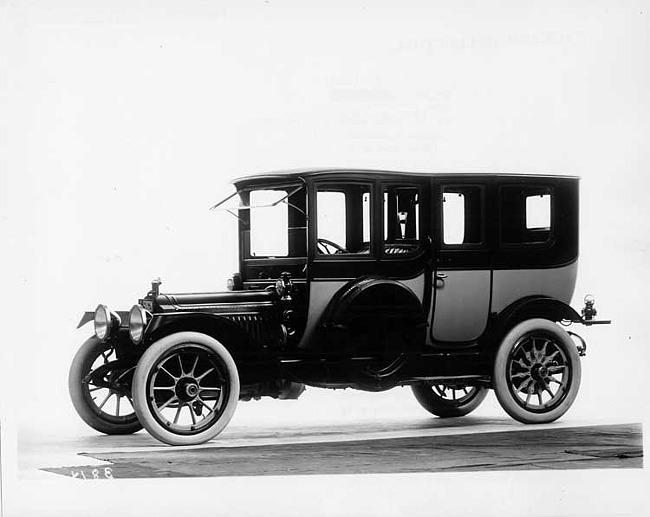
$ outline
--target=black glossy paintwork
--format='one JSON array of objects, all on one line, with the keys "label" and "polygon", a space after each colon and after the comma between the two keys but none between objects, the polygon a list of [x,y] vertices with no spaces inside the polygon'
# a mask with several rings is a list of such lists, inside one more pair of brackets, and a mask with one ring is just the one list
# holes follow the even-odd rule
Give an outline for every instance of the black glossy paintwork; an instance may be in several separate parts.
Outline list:
[{"label": "black glossy paintwork", "polygon": [[161,294],[156,300],[159,305],[175,305],[180,307],[187,306],[210,305],[244,305],[255,304],[264,302],[269,303],[273,302],[278,296],[272,291],[225,291],[227,292],[206,293]]},{"label": "black glossy paintwork", "polygon": [[[436,268],[459,269],[473,269],[547,268],[566,265],[576,260],[578,252],[579,203],[578,193],[579,181],[577,177],[569,176],[522,175],[508,174],[431,174],[379,171],[315,169],[281,172],[240,179],[234,182],[237,188],[245,190],[262,187],[306,185],[306,199],[302,199],[304,190],[294,196],[294,202],[307,212],[309,220],[316,220],[316,211],[314,190],[339,183],[357,182],[366,185],[373,184],[373,220],[380,221],[382,212],[381,188],[399,185],[420,188],[422,193],[420,215],[421,251],[417,257],[385,254],[382,248],[382,225],[375,224],[373,230],[373,243],[367,255],[341,255],[319,256],[314,252],[316,238],[314,225],[308,225],[309,244],[306,257],[299,259],[269,259],[264,263],[247,261],[242,253],[241,268],[245,281],[265,276],[271,277],[284,267],[289,268],[295,278],[304,278],[304,265],[310,278],[352,279],[365,275],[380,275],[398,279],[412,278],[424,271],[428,264]],[[536,186],[551,191],[553,196],[553,230],[551,238],[547,242],[520,244],[507,243],[503,237],[506,206],[502,206],[499,196],[502,188],[513,188],[518,186],[529,187]],[[475,186],[480,188],[482,197],[481,210],[484,223],[482,230],[483,242],[460,245],[446,245],[442,243],[442,194],[444,187]]]},{"label": "black glossy paintwork", "polygon": [[[336,169],[314,169],[280,172],[235,180],[235,186],[241,190],[270,186],[304,185],[305,189],[296,194],[296,203],[305,208],[308,222],[316,219],[315,190],[326,190],[340,184],[354,184],[370,186],[373,200],[371,218],[377,223],[383,216],[381,191],[398,186],[417,188],[420,193],[420,251],[413,255],[390,255],[383,250],[383,229],[381,224],[373,224],[370,248],[363,254],[318,255],[315,248],[316,236],[315,226],[308,223],[308,243],[306,257],[299,259],[272,259],[253,262],[242,255],[241,268],[249,286],[263,278],[273,278],[283,269],[290,270],[297,278],[306,279],[305,289],[307,297],[312,279],[352,280],[368,276],[405,280],[424,275],[425,283],[424,309],[427,313],[433,301],[432,277],[435,270],[553,268],[573,263],[578,257],[578,177],[568,176],[523,175],[509,174],[432,174]],[[540,187],[552,194],[552,235],[544,242],[525,244],[509,244],[504,237],[509,207],[500,199],[502,188],[532,187]],[[442,242],[442,192],[460,190],[477,197],[476,211],[466,213],[466,217],[480,220],[481,225],[470,238],[471,244],[447,245]],[[450,343],[448,352],[416,361],[424,370],[437,374],[462,374],[463,368],[474,374],[489,375],[491,346],[482,346],[480,341],[464,347]],[[293,363],[292,368],[322,371],[309,357],[301,357],[301,362]],[[485,335],[486,339],[493,334],[494,324],[499,315],[492,315]],[[329,379],[335,383],[337,368],[328,364]],[[430,348],[423,347],[415,355],[423,359]],[[569,307],[561,314],[571,314]],[[539,316],[544,316],[541,304]],[[547,307],[554,314],[557,310]],[[474,350],[465,354],[464,349]]]},{"label": "black glossy paintwork", "polygon": [[[142,346],[131,345],[123,328],[115,338],[121,353],[137,357],[149,344],[167,333],[183,330],[202,331],[223,340],[236,359],[242,381],[249,393],[263,393],[265,388],[251,388],[252,384],[270,382],[281,378],[321,386],[350,386],[370,390],[380,390],[434,376],[474,376],[467,383],[489,384],[495,345],[503,334],[505,322],[525,315],[530,317],[575,318],[576,313],[560,302],[545,300],[523,302],[505,315],[491,315],[486,333],[475,343],[426,345],[424,340],[426,321],[433,299],[432,276],[439,269],[555,268],[578,259],[578,178],[569,176],[532,176],[497,174],[429,174],[337,169],[305,169],[241,178],[233,183],[244,196],[253,188],[287,188],[291,195],[289,257],[268,258],[250,257],[247,211],[240,213],[240,269],[244,290],[218,293],[162,294],[155,298],[154,314]],[[383,189],[404,186],[418,189],[420,202],[419,242],[411,242],[419,250],[412,254],[390,254],[383,247],[383,224],[373,224],[369,249],[353,254],[319,255],[316,250],[316,189],[340,183],[362,185],[372,189],[371,219],[377,223],[383,215]],[[543,242],[521,245],[509,243],[508,214],[515,202],[503,203],[500,197],[501,189],[533,186],[545,189],[553,195],[551,236]],[[472,235],[471,244],[445,245],[442,241],[442,192],[459,188],[480,198],[469,217],[482,222]],[[313,279],[351,281],[334,299],[314,332],[317,346],[298,347],[307,319],[309,297]],[[405,280],[424,275],[425,289],[423,305],[398,290],[399,282],[388,282],[391,288],[372,292],[372,281],[363,278]],[[275,281],[286,271],[295,281],[291,301],[282,300],[274,290]],[[385,336],[396,329],[408,338],[391,347]],[[356,322],[346,310],[364,313]],[[350,242],[359,241],[359,235],[348,235]]]}]

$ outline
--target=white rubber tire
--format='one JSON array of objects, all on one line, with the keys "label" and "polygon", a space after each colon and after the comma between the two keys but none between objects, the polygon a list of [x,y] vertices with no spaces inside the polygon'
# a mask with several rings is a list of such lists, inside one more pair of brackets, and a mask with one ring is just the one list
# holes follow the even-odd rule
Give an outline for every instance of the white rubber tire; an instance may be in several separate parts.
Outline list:
[{"label": "white rubber tire", "polygon": [[[493,372],[493,384],[496,396],[503,409],[514,419],[527,424],[549,423],[559,418],[566,413],[573,403],[578,393],[581,377],[581,368],[580,359],[576,346],[570,336],[554,322],[544,319],[529,319],[518,324],[509,331],[502,341],[496,355]],[[537,335],[552,339],[555,346],[559,347],[565,355],[569,371],[567,379],[568,387],[564,390],[561,398],[547,410],[538,410],[534,411],[526,409],[525,404],[517,398],[513,391],[513,386],[508,371],[508,365],[515,348],[522,340],[531,335]]]},{"label": "white rubber tire", "polygon": [[[203,443],[213,438],[223,430],[231,419],[235,411],[239,397],[240,383],[237,367],[231,355],[223,345],[208,335],[196,332],[179,332],[165,337],[151,345],[144,353],[138,363],[134,376],[132,392],[135,410],[139,420],[147,431],[158,440],[170,445],[195,445]],[[206,429],[196,434],[180,434],[171,430],[160,422],[154,415],[149,403],[149,388],[148,383],[152,369],[160,359],[177,349],[181,349],[189,344],[200,345],[210,350],[221,365],[228,384],[228,392],[223,411],[217,420]]]},{"label": "white rubber tire", "polygon": [[476,387],[470,399],[463,403],[458,402],[442,398],[429,384],[423,383],[416,385],[412,385],[411,388],[417,401],[419,402],[421,406],[431,413],[441,418],[449,418],[465,416],[475,410],[483,401],[487,395],[488,389],[481,387]]},{"label": "white rubber tire", "polygon": [[132,434],[142,429],[142,425],[138,422],[137,415],[133,414],[122,416],[116,416],[105,412],[96,405],[88,389],[88,384],[84,380],[92,371],[92,365],[110,346],[102,343],[97,337],[93,336],[86,340],[77,352],[73,360],[69,371],[68,382],[69,392],[74,408],[85,423],[94,429],[105,434],[112,435]]}]

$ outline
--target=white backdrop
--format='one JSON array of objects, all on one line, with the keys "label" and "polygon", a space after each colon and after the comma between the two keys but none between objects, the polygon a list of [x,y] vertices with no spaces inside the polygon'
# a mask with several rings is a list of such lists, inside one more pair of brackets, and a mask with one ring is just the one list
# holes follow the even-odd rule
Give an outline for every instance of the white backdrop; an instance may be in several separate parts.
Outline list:
[{"label": "white backdrop", "polygon": [[[161,276],[168,292],[220,290],[237,265],[232,217],[207,211],[233,177],[265,170],[320,165],[411,170],[514,171],[581,175],[581,262],[575,307],[586,292],[595,293],[601,316],[614,318],[614,326],[587,331],[591,349],[584,365],[584,384],[575,407],[576,414],[643,418],[647,411],[648,330],[646,325],[650,220],[647,213],[650,119],[650,46],[647,2],[362,2],[330,2],[315,6],[295,1],[159,2],[152,6],[139,2],[18,2],[6,6],[1,41],[8,72],[4,88],[2,162],[3,321],[10,331],[2,346],[2,408],[21,433],[87,433],[68,403],[66,380],[70,360],[90,329],[74,330],[81,313],[101,302],[125,311],[147,291],[151,277]],[[307,421],[351,410],[338,394],[308,392],[294,411]],[[362,403],[400,407],[406,390],[394,394],[353,396]],[[276,405],[245,408],[242,419],[272,419]]]}]

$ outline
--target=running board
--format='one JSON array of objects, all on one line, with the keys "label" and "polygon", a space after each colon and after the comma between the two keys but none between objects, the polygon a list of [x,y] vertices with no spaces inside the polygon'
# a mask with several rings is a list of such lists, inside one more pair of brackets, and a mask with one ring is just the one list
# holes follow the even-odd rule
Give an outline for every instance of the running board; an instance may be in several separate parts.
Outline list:
[{"label": "running board", "polygon": [[481,375],[458,375],[454,376],[416,376],[411,378],[412,380],[419,381],[466,381],[464,380],[473,381],[479,381],[489,383],[491,382],[491,378],[489,376]]}]

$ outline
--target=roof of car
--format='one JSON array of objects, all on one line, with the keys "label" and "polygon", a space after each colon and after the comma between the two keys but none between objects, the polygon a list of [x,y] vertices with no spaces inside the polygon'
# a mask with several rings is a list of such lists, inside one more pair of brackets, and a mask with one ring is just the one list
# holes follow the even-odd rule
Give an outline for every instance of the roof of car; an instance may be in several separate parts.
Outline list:
[{"label": "roof of car", "polygon": [[234,184],[270,180],[297,180],[301,178],[344,174],[348,173],[353,176],[370,176],[393,177],[399,176],[406,177],[443,176],[470,176],[487,178],[491,177],[552,179],[562,178],[567,179],[579,179],[579,176],[560,174],[536,174],[512,172],[492,172],[465,170],[457,170],[439,169],[428,171],[402,171],[337,167],[305,168],[288,169],[257,173],[236,178],[233,182]]}]

